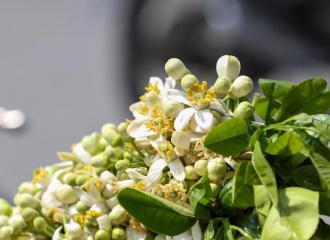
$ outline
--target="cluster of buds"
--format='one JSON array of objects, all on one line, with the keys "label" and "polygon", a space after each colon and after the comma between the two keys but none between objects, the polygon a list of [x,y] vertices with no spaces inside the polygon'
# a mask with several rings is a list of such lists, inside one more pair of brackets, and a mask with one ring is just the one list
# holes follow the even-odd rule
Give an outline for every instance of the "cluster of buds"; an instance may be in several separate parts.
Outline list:
[{"label": "cluster of buds", "polygon": [[[164,67],[169,77],[164,82],[156,77],[151,77],[145,93],[138,102],[129,107],[135,119],[126,121],[117,125],[110,123],[104,125],[99,133],[95,132],[82,138],[80,142],[73,145],[71,152],[59,152],[58,155],[62,162],[35,171],[31,182],[22,183],[14,200],[16,206],[12,207],[4,200],[0,200],[0,239],[32,238],[75,239],[115,240],[128,239],[172,239],[172,237],[153,233],[131,216],[126,211],[119,203],[116,195],[121,189],[130,187],[150,192],[173,202],[189,208],[189,199],[187,195],[190,187],[206,174],[209,178],[214,195],[218,195],[226,180],[232,178],[239,161],[250,157],[249,151],[233,156],[224,156],[208,151],[203,144],[205,137],[214,126],[235,116],[247,118],[253,114],[253,106],[246,98],[253,88],[253,81],[248,76],[239,76],[240,64],[235,56],[222,56],[217,63],[218,80],[209,89],[206,81],[201,81],[189,71],[181,60],[174,58],[169,60]],[[190,230],[181,234],[180,239],[196,239]],[[201,232],[197,223],[194,227]]]}]

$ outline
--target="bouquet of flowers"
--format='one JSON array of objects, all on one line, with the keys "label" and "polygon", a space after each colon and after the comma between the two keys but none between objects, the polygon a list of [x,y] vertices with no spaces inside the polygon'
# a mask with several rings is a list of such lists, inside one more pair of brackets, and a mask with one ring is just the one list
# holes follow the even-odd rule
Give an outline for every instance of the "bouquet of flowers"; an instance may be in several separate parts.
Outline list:
[{"label": "bouquet of flowers", "polygon": [[235,56],[224,55],[216,63],[217,80],[210,87],[190,72],[181,60],[172,57],[164,66],[168,76],[164,82],[159,78],[151,77],[145,93],[138,102],[129,107],[135,119],[125,121],[117,125],[110,123],[105,124],[100,131],[83,137],[81,141],[72,145],[72,152],[58,152],[61,162],[35,170],[31,181],[22,183],[19,187],[12,206],[4,199],[0,199],[0,239],[88,239],[103,240],[178,239],[182,240],[241,239],[283,239],[287,240],[330,239],[330,226],[323,221],[320,215],[330,216],[330,117],[327,113],[330,106],[330,91],[325,80],[320,78],[308,79],[296,85],[290,82],[260,79],[259,86],[263,95],[256,92],[250,101],[249,96],[254,86],[253,82],[248,76],[240,75],[240,62]]}]

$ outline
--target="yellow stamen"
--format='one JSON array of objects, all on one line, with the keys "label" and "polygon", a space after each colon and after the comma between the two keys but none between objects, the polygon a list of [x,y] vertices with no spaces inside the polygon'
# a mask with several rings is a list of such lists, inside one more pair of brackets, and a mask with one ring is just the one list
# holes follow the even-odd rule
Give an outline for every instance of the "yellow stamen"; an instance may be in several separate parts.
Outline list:
[{"label": "yellow stamen", "polygon": [[40,182],[40,181],[45,179],[48,178],[48,173],[46,169],[42,167],[41,167],[33,172],[33,176],[32,183],[34,184]]},{"label": "yellow stamen", "polygon": [[95,178],[88,178],[88,179],[84,184],[80,186],[80,188],[86,191],[90,191],[89,190],[92,185],[95,185],[99,191],[101,191],[104,185],[104,182],[103,184],[102,180]]},{"label": "yellow stamen", "polygon": [[156,105],[152,110],[150,120],[145,123],[145,125],[149,131],[153,131],[161,134],[166,138],[171,136],[171,135],[174,131],[174,122],[173,118],[166,116],[163,110],[158,108]]},{"label": "yellow stamen", "polygon": [[203,80],[202,84],[197,83],[196,82],[192,88],[188,88],[186,91],[188,96],[187,98],[194,106],[200,103],[200,104],[204,104],[209,103],[215,100],[215,91],[210,89],[207,89],[207,82]]},{"label": "yellow stamen", "polygon": [[161,93],[160,92],[159,88],[158,87],[158,82],[157,82],[154,84],[153,85],[150,81],[148,84],[148,87],[145,87],[146,92],[153,92],[157,94]]},{"label": "yellow stamen", "polygon": [[139,183],[132,184],[132,186],[130,187],[144,191],[146,191],[145,187],[146,183],[144,182],[137,182]]}]

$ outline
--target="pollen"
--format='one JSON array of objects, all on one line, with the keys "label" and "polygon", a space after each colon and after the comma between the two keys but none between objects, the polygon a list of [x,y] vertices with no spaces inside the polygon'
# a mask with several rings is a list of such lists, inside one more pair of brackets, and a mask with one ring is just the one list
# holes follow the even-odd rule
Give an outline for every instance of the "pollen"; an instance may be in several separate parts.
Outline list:
[{"label": "pollen", "polygon": [[46,169],[42,167],[40,167],[40,168],[36,170],[33,172],[33,176],[32,183],[35,184],[47,178],[48,178],[48,173]]},{"label": "pollen", "polygon": [[202,81],[202,82],[200,85],[198,82],[194,84],[195,85],[191,88],[189,88],[186,90],[188,97],[187,95],[187,100],[191,102],[194,106],[198,104],[206,104],[214,101],[215,99],[215,91],[211,89],[207,89],[207,83],[206,81]]},{"label": "pollen", "polygon": [[186,201],[187,201],[188,197],[186,193],[187,190],[184,187],[182,183],[174,179],[171,179],[169,183],[164,185],[158,184],[156,187],[156,192],[158,196],[161,196],[166,199],[172,202],[183,205]]},{"label": "pollen", "polygon": [[80,188],[86,191],[90,191],[89,190],[91,186],[91,185],[95,185],[99,191],[101,191],[104,185],[104,182],[103,184],[102,180],[95,178],[89,178]]},{"label": "pollen", "polygon": [[134,184],[130,187],[144,191],[146,190],[145,187],[146,183],[144,182],[139,182]]},{"label": "pollen", "polygon": [[147,228],[142,225],[139,221],[134,218],[135,217],[130,216],[129,223],[132,228],[137,230],[141,232],[147,232],[148,230]]},{"label": "pollen", "polygon": [[171,136],[174,131],[174,122],[173,118],[169,117],[165,114],[164,110],[160,109],[156,106],[152,109],[150,120],[145,123],[145,125],[149,131],[153,131],[163,135],[166,138]]},{"label": "pollen", "polygon": [[160,94],[160,91],[158,87],[158,82],[157,82],[154,84],[153,85],[150,81],[148,84],[148,87],[145,87],[146,92],[153,92],[157,94]]}]

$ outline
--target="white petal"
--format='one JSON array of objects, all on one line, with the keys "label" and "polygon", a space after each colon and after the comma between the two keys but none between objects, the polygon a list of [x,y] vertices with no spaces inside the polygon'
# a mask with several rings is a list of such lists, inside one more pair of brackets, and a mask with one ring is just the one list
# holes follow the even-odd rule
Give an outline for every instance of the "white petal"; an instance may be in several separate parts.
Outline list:
[{"label": "white petal", "polygon": [[195,114],[195,118],[196,122],[201,129],[205,132],[207,133],[208,132],[215,126],[216,122],[213,116],[213,115],[210,110],[206,109],[205,110],[197,111]]},{"label": "white petal", "polygon": [[163,81],[158,77],[150,77],[149,80],[149,82],[153,85],[157,84],[157,86],[159,90],[163,90]]},{"label": "white petal", "polygon": [[176,82],[173,78],[169,77],[167,79],[166,77],[164,88],[165,91],[167,91],[174,88],[176,84]]},{"label": "white petal", "polygon": [[179,181],[183,181],[185,178],[184,166],[180,160],[178,159],[175,160],[168,164],[169,167],[171,172],[172,173],[174,178]]},{"label": "white petal", "polygon": [[206,134],[204,133],[200,133],[189,130],[186,131],[190,138],[190,141],[193,142],[194,142],[201,138]]},{"label": "white petal", "polygon": [[153,131],[150,131],[146,128],[145,123],[150,119],[145,117],[144,117],[142,118],[136,119],[130,122],[130,123],[127,128],[127,131],[128,135],[134,138],[141,138],[154,135],[157,134]]},{"label": "white petal", "polygon": [[191,102],[187,100],[187,94],[185,92],[175,89],[170,89],[166,91],[167,95],[167,98],[175,101],[180,102],[189,106],[192,106]]},{"label": "white petal", "polygon": [[87,206],[92,206],[94,202],[94,201],[93,197],[92,197],[83,190],[82,190],[78,188],[74,188],[75,191],[78,197],[83,204]]},{"label": "white petal", "polygon": [[96,219],[98,224],[99,228],[102,229],[106,230],[111,229],[111,224],[108,214],[103,214],[105,215],[102,215]]},{"label": "white petal", "polygon": [[135,103],[131,105],[130,105],[129,109],[135,118],[142,118],[147,116],[148,114],[149,116],[149,112],[147,115],[142,115],[144,114],[139,113],[142,106],[146,104],[141,101],[140,101]]},{"label": "white petal", "polygon": [[173,240],[193,240],[193,238],[190,230],[187,230],[187,231],[183,233],[176,236],[173,236]]},{"label": "white petal", "polygon": [[103,200],[102,202],[98,202],[92,205],[90,209],[91,210],[93,210],[101,214],[101,215],[106,214],[109,210],[105,202]]},{"label": "white petal", "polygon": [[162,170],[169,164],[163,159],[157,159],[151,166],[149,170],[149,174],[150,172],[151,171],[158,170]]},{"label": "white petal", "polygon": [[66,229],[68,232],[68,237],[69,239],[82,237],[84,233],[83,232],[83,231],[78,223],[73,222],[71,223],[65,224]]},{"label": "white petal", "polygon": [[145,232],[140,231],[129,226],[127,227],[126,228],[126,232],[127,240],[145,240],[147,236],[147,233]]},{"label": "white petal", "polygon": [[196,222],[191,229],[193,240],[199,240],[203,239],[203,234],[200,227],[199,222],[200,221],[196,221]]},{"label": "white petal", "polygon": [[73,149],[73,152],[83,163],[88,164],[91,157],[92,157],[83,147],[81,143],[77,143]]},{"label": "white petal", "polygon": [[146,176],[141,174],[141,173],[138,172],[136,168],[129,168],[125,170],[127,171],[126,172],[130,178],[135,178],[140,179],[142,180],[147,178]]},{"label": "white petal", "polygon": [[175,120],[174,124],[175,130],[179,131],[183,131],[187,125],[188,125],[191,118],[197,111],[195,108],[187,108],[183,110],[178,114],[178,115]]},{"label": "white petal", "polygon": [[174,131],[171,137],[171,141],[175,146],[185,150],[189,150],[190,148],[190,139],[189,134],[183,131]]},{"label": "white petal", "polygon": [[164,142],[165,142],[167,141],[165,137],[161,135],[160,134],[159,138],[155,139],[157,140],[150,141],[151,145],[157,150],[157,152],[161,154],[161,153],[158,148],[158,146]]},{"label": "white petal", "polygon": [[209,109],[214,110],[215,110],[220,113],[226,116],[233,117],[233,113],[232,112],[222,100],[218,99],[216,100],[215,101],[210,103],[209,108]]}]

